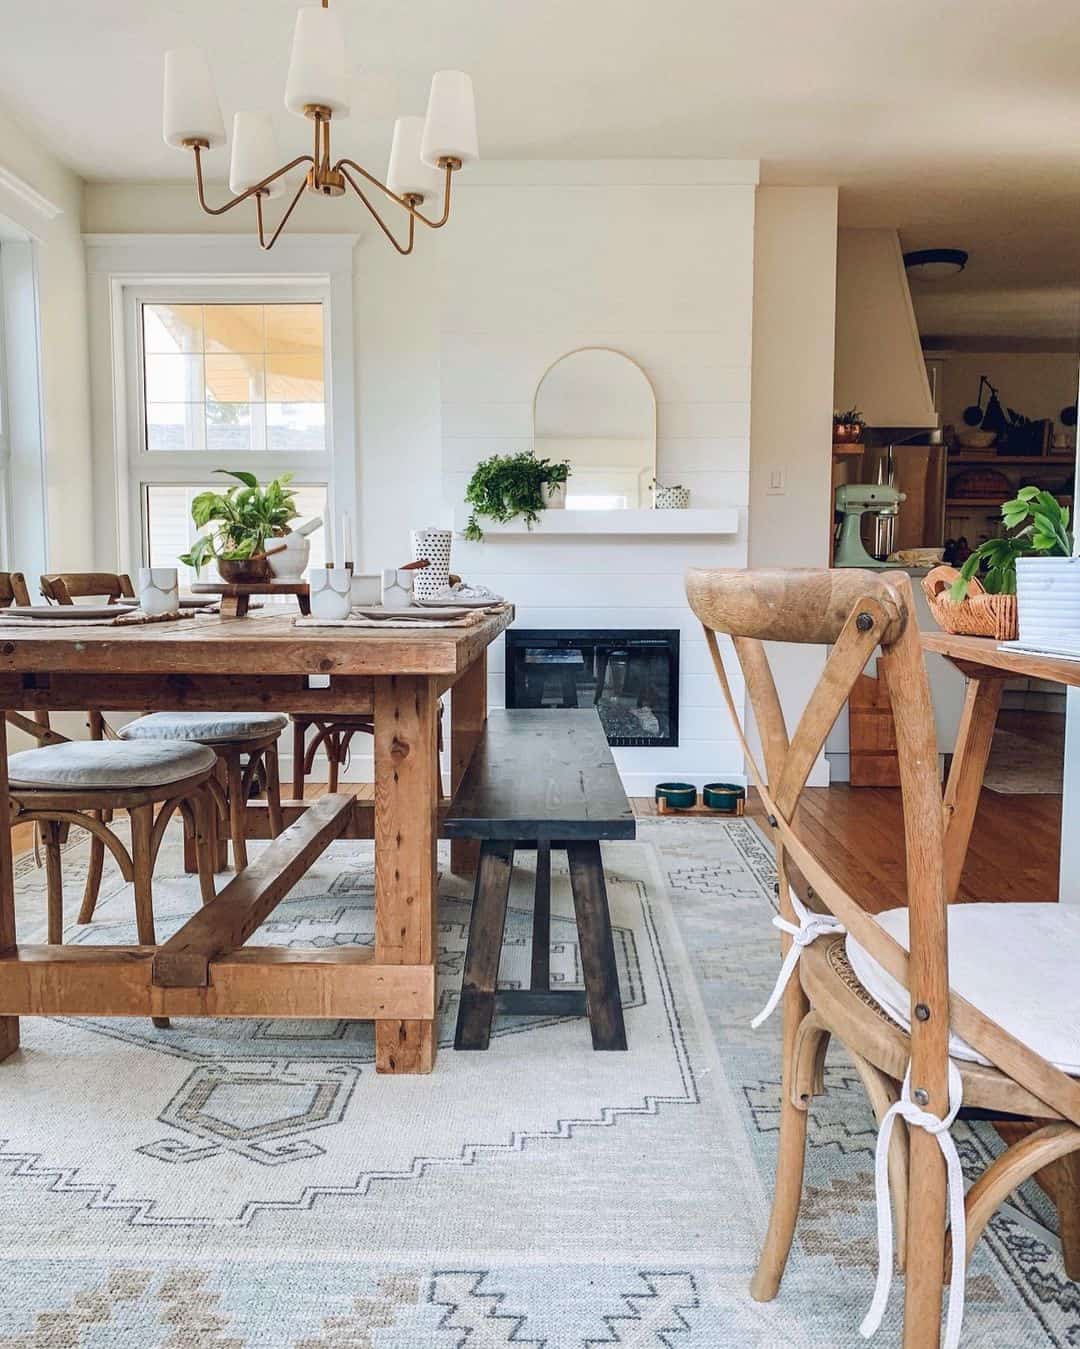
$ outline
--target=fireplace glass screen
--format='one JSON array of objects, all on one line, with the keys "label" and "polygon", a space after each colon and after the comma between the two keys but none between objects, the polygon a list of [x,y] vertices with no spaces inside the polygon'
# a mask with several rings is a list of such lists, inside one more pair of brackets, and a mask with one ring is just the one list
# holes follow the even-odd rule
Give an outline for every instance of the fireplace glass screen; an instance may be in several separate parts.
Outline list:
[{"label": "fireplace glass screen", "polygon": [[665,747],[678,745],[679,630],[511,630],[506,633],[506,707],[511,708],[596,708],[611,746]]}]

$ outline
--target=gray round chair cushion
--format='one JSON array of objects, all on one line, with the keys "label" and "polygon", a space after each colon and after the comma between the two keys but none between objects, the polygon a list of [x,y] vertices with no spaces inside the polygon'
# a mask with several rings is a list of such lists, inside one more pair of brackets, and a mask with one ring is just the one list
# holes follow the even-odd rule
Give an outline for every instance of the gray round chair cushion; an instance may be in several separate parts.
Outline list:
[{"label": "gray round chair cushion", "polygon": [[153,740],[197,742],[205,744],[224,743],[257,739],[279,733],[289,723],[286,715],[266,712],[198,712],[164,711],[149,714],[132,721],[120,729],[119,734],[124,741]]},{"label": "gray round chair cushion", "polygon": [[217,757],[212,749],[197,744],[160,741],[129,742],[95,741],[76,741],[19,752],[11,756],[8,763],[9,781],[12,788],[37,789],[131,789],[166,786],[214,768]]}]

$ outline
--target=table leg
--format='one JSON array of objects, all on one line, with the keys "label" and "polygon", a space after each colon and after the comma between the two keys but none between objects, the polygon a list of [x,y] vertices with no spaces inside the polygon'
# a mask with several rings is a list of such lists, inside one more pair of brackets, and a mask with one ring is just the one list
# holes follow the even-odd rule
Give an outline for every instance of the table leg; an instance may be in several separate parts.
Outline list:
[{"label": "table leg", "polygon": [[[438,785],[437,722],[438,699],[432,681],[425,677],[389,676],[375,679],[374,716],[375,801],[374,808],[375,862],[375,961],[388,964],[434,964],[437,893],[436,849]],[[376,1069],[384,1073],[424,1073],[432,1071],[435,1055],[435,1023],[431,1020],[380,1019],[375,1022]]]},{"label": "table leg", "polygon": [[969,678],[962,715],[944,797],[945,822],[944,857],[947,901],[954,901],[958,892],[1003,691],[1004,679],[996,678]]},{"label": "table leg", "polygon": [[[487,654],[486,649],[453,685],[451,697],[451,761],[450,798],[454,797],[482,734],[487,720]],[[451,873],[464,876],[474,874],[478,864],[480,845],[478,840],[452,839],[451,844]]]},{"label": "table leg", "polygon": [[[16,946],[13,863],[11,839],[10,802],[8,786],[6,718],[0,712],[0,950]],[[0,1016],[0,1059],[6,1058],[18,1049],[20,1037],[18,1016]],[[0,1005],[3,1000],[3,990],[0,988]]]}]

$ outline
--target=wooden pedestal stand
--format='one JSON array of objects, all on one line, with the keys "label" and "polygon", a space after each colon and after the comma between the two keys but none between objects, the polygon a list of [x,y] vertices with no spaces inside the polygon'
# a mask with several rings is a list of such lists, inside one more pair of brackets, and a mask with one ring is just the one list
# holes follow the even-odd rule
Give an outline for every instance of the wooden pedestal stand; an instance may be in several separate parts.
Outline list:
[{"label": "wooden pedestal stand", "polygon": [[223,621],[247,616],[251,596],[267,596],[292,595],[296,597],[301,613],[307,616],[310,612],[309,584],[305,581],[267,582],[253,583],[199,582],[192,584],[191,589],[194,594],[216,594],[221,596],[220,607],[220,616]]}]

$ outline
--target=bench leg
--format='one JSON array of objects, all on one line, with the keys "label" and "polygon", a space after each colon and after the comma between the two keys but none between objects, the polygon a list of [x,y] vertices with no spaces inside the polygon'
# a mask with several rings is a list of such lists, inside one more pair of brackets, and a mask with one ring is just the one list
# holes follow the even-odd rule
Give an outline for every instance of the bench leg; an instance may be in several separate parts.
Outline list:
[{"label": "bench leg", "polygon": [[488,1048],[495,1007],[495,992],[503,938],[514,852],[513,843],[485,841],[482,846],[476,880],[455,1040],[455,1050],[484,1050]]},{"label": "bench leg", "polygon": [[568,842],[566,846],[587,998],[588,1010],[594,1050],[625,1050],[627,1046],[600,846],[598,842]]},{"label": "bench leg", "polygon": [[550,842],[540,840],[537,844],[537,855],[532,932],[530,989],[535,992],[550,990],[550,921],[551,865]]}]

